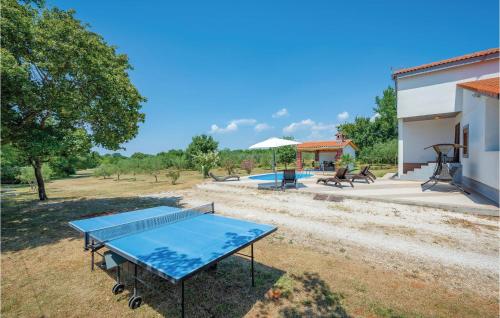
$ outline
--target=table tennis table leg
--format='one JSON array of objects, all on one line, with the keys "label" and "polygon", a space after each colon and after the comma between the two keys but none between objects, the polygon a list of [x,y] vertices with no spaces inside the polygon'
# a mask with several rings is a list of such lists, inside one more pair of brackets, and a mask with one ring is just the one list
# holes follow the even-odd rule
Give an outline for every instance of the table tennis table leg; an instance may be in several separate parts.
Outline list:
[{"label": "table tennis table leg", "polygon": [[252,278],[252,287],[255,287],[254,278],[254,257],[253,244],[251,244],[251,270],[252,274],[251,272]]},{"label": "table tennis table leg", "polygon": [[129,299],[129,303],[128,301],[129,308],[134,309],[135,309],[141,306],[142,301],[142,297],[138,295],[138,284],[139,280],[138,275],[138,265],[134,263],[134,281],[133,294]]},{"label": "table tennis table leg", "polygon": [[184,318],[185,316],[185,312],[184,295],[184,279],[181,283],[181,317]]},{"label": "table tennis table leg", "polygon": [[138,271],[137,264],[134,264],[134,283],[133,296],[137,296],[137,288],[138,282],[137,277]]},{"label": "table tennis table leg", "polygon": [[93,249],[94,244],[94,240],[92,240],[91,256],[91,271],[95,270],[94,269],[94,247]]}]

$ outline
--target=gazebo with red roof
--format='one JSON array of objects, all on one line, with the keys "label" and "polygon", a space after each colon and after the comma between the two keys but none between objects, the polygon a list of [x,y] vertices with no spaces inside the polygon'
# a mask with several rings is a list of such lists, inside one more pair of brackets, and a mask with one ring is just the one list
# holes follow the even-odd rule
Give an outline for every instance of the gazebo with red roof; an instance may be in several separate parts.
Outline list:
[{"label": "gazebo with red roof", "polygon": [[333,169],[335,163],[345,152],[355,157],[355,152],[359,148],[349,139],[345,139],[344,135],[340,133],[336,133],[336,140],[303,142],[297,146],[297,157],[296,165],[298,170],[303,170],[303,166],[302,153],[307,152],[314,153],[315,168],[318,164],[322,169],[327,170],[329,168]]}]

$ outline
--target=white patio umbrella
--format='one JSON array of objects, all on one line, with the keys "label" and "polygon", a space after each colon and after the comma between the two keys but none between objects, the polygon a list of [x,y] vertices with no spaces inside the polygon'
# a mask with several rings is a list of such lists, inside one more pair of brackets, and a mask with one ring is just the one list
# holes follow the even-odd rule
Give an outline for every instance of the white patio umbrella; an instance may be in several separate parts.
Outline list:
[{"label": "white patio umbrella", "polygon": [[273,137],[266,140],[253,145],[248,148],[251,149],[267,149],[272,148],[273,150],[273,171],[275,175],[275,188],[277,188],[277,182],[276,161],[275,148],[276,148],[284,146],[296,145],[301,144],[301,142]]}]

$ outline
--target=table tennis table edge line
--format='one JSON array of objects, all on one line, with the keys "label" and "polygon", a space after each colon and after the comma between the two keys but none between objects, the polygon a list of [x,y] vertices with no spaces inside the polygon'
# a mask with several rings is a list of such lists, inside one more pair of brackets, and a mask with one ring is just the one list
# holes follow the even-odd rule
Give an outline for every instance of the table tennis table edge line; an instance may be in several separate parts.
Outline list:
[{"label": "table tennis table edge line", "polygon": [[[161,214],[161,215],[152,216],[145,218],[137,220],[132,221],[128,221],[123,223],[107,226],[95,230],[85,231],[88,233],[97,231],[104,230],[115,227],[142,221],[153,219],[164,216],[168,215],[167,214]],[[194,208],[190,208],[180,209],[176,211],[169,211],[169,213],[168,214],[172,214],[182,212],[186,212],[189,210],[194,210],[196,207]],[[204,212],[195,211],[200,213],[201,215],[210,213],[214,213],[214,211]],[[141,210],[137,210],[135,211],[128,211],[131,212],[136,212]],[[206,205],[201,205],[203,206],[197,206],[197,207],[201,207]],[[115,214],[118,215],[119,213]],[[205,204],[208,205],[210,204]]]},{"label": "table tennis table edge line", "polygon": [[184,280],[186,280],[190,278],[196,274],[206,269],[219,262],[228,257],[233,255],[243,249],[253,244],[262,239],[275,232],[279,228],[275,227],[273,229],[266,233],[257,237],[238,248],[234,249],[227,253],[222,255],[208,263],[196,270],[179,279],[179,281]]},{"label": "table tennis table edge line", "polygon": [[198,273],[220,261],[232,255],[256,242],[262,239],[275,232],[279,228],[275,227],[273,229],[263,235],[261,235],[248,242],[240,247],[222,255],[215,259],[192,272],[178,279],[170,276],[135,258],[125,252],[115,248],[109,246],[105,243],[105,247],[131,262],[138,265],[163,278],[176,285],[183,281],[188,279]]}]

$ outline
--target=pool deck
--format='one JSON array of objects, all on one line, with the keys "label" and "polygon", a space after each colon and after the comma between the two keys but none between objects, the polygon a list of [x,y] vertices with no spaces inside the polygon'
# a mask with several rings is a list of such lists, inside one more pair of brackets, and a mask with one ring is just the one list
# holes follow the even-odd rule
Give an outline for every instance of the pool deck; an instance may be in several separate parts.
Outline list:
[{"label": "pool deck", "polygon": [[[332,184],[326,185],[316,183],[317,178],[324,175],[321,173],[316,173],[313,177],[298,179],[297,190],[292,187],[288,187],[285,191],[294,191],[306,194],[313,194],[316,199],[333,201],[344,198],[379,201],[443,209],[463,213],[493,216],[499,216],[499,208],[495,203],[477,193],[472,193],[469,195],[462,193],[450,185],[441,183],[428,190],[423,191],[418,181],[399,180],[388,178],[379,178],[373,183],[368,184],[363,181],[355,180],[353,189],[350,185],[344,183],[341,187]],[[262,180],[254,180],[243,176],[239,182],[225,182],[224,185],[266,190],[272,189],[274,185],[274,181]]]}]

